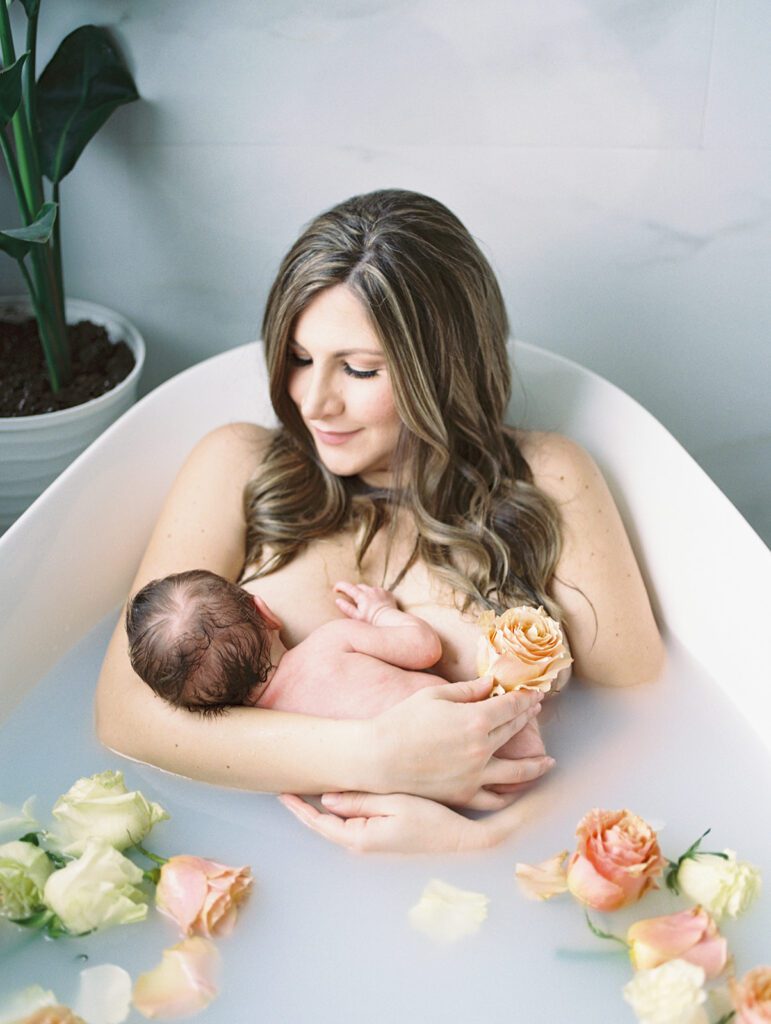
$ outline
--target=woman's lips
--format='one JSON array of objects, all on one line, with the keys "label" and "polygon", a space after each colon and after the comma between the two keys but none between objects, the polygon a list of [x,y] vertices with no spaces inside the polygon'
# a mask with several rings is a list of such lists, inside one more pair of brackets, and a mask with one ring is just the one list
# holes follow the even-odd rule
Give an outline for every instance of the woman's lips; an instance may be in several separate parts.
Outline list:
[{"label": "woman's lips", "polygon": [[357,434],[359,430],[347,432],[339,432],[323,431],[317,428],[313,428],[314,433],[321,442],[328,445],[341,445]]}]

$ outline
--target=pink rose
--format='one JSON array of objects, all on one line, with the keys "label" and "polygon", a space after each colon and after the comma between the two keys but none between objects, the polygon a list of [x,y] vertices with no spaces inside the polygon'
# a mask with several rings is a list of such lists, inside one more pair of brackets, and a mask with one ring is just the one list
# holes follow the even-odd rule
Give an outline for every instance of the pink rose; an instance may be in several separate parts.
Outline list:
[{"label": "pink rose", "polygon": [[196,932],[205,936],[230,934],[235,923],[238,905],[244,900],[253,882],[248,867],[235,868],[194,856],[174,856],[162,867],[156,891],[156,903],[159,910],[177,922],[185,934],[190,935]]},{"label": "pink rose", "polygon": [[589,906],[602,911],[610,911],[635,902],[650,888],[656,887],[655,880],[662,871],[665,861],[661,854],[655,832],[644,820],[626,810],[612,811],[594,809],[583,818],[577,827],[578,845],[569,862],[567,883],[570,891],[576,898]]},{"label": "pink rose", "polygon": [[572,660],[564,643],[560,624],[546,614],[543,608],[521,606],[509,609],[496,618],[491,611],[481,616],[479,622],[484,631],[478,642],[477,667],[479,675],[491,675],[504,690],[529,689],[548,692],[554,679],[560,671],[570,665]]},{"label": "pink rose", "polygon": [[716,924],[709,914],[700,907],[668,915],[639,921],[630,927],[627,934],[631,958],[635,969],[650,969],[674,959],[684,960],[703,969],[708,979],[716,978],[724,970],[727,959],[727,941],[719,934]]},{"label": "pink rose", "polygon": [[755,968],[747,973],[740,982],[732,980],[730,984],[731,995],[736,1014],[733,1024],[769,1024],[771,1020],[771,966],[761,966]]}]

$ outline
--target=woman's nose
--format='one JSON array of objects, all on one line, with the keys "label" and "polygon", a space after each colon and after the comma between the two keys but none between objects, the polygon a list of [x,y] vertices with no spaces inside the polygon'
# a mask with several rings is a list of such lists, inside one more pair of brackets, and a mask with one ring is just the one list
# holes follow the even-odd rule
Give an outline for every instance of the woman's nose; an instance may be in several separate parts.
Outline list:
[{"label": "woman's nose", "polygon": [[304,419],[308,420],[321,419],[341,414],[344,406],[342,396],[331,380],[326,372],[320,370],[315,372],[312,370],[308,375],[307,387],[301,402],[301,409]]}]

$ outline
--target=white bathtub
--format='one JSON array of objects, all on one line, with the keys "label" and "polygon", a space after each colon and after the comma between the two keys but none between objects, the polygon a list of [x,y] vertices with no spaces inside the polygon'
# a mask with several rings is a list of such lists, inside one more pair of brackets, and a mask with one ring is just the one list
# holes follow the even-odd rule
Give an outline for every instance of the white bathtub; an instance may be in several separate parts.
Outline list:
[{"label": "white bathtub", "polygon": [[[715,848],[732,847],[771,873],[767,802],[771,775],[771,705],[767,648],[770,553],[736,510],[660,424],[618,388],[566,360],[523,343],[515,359],[528,397],[515,388],[516,421],[567,433],[589,448],[604,471],[624,516],[671,651],[670,669],[661,684],[621,693],[577,685],[569,689],[543,730],[559,765],[543,787],[543,811],[515,838],[493,853],[450,858],[355,857],[307,832],[269,795],[225,792],[124,761],[99,747],[90,724],[90,702],[102,652],[167,488],[187,450],[210,428],[233,419],[273,424],[259,345],[245,345],[193,367],[144,398],[80,457],[0,540],[0,652],[0,801],[19,803],[36,791],[41,812],[78,776],[112,767],[124,769],[128,781],[168,807],[173,819],[157,828],[151,845],[161,853],[190,852],[254,866],[258,887],[233,939],[221,944],[225,970],[222,995],[200,1019],[206,1021],[333,1022],[565,1022],[633,1020],[619,993],[631,970],[623,957],[605,955],[569,899],[540,906],[524,902],[513,881],[514,861],[541,859],[570,844],[575,823],[589,806],[626,806],[667,825],[660,839],[666,853],[674,857],[709,826]],[[38,981],[70,999],[81,951],[94,963],[111,960],[137,974],[153,965],[176,934],[155,916],[150,923],[50,944],[7,925],[0,927],[0,992]],[[490,895],[490,916],[477,937],[440,949],[409,929],[405,915],[431,876]],[[746,919],[728,928],[739,972],[767,960],[771,902],[767,893]],[[617,932],[633,919],[684,905],[654,893],[640,907],[603,921]]]}]

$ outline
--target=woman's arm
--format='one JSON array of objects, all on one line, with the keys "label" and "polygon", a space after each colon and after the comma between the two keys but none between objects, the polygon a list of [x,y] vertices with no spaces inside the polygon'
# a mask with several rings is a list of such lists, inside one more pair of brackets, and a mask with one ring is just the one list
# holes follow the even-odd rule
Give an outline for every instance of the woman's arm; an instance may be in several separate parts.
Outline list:
[{"label": "woman's arm", "polygon": [[620,516],[603,476],[589,455],[579,445],[557,434],[534,433],[521,436],[521,449],[531,467],[536,485],[555,500],[562,516],[563,548],[551,590],[564,612],[563,622],[570,642],[576,673],[586,679],[608,685],[627,685],[652,680],[664,667],[664,648],[639,569]]},{"label": "woman's arm", "polygon": [[[415,791],[421,795],[484,806],[494,794],[478,793],[486,784],[522,781],[524,766],[494,758],[494,750],[525,724],[522,699],[483,700],[491,688],[489,680],[431,688],[409,698],[403,704],[372,720],[334,720],[249,708],[236,708],[213,720],[165,704],[132,671],[121,617],[108,648],[96,691],[96,728],[101,741],[124,756],[209,782],[248,789],[308,793],[344,789]],[[257,469],[270,434],[259,427],[237,424],[217,429],[196,445],[171,488],[131,589],[132,594],[148,580],[192,568],[207,568],[235,581],[243,565],[246,533],[242,501],[243,487]]]}]

